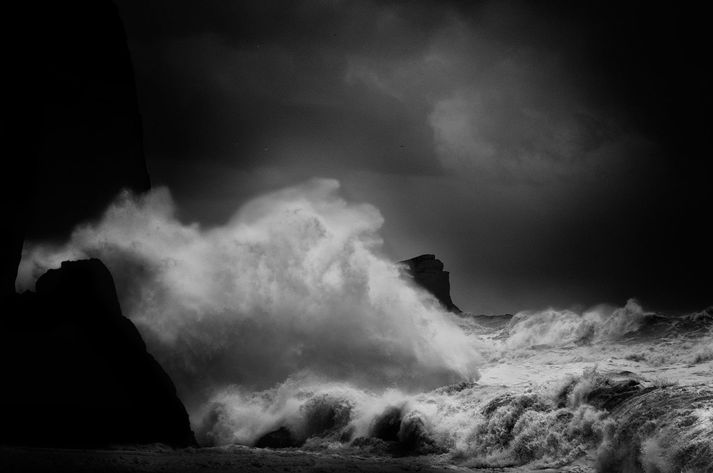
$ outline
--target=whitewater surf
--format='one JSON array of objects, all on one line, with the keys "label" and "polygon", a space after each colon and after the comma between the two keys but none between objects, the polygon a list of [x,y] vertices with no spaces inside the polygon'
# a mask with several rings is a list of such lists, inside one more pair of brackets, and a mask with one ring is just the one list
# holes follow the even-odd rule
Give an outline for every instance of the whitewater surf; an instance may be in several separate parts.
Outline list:
[{"label": "whitewater surf", "polygon": [[29,244],[25,249],[18,279],[29,289],[37,275],[67,259],[98,257],[107,264],[115,278],[123,310],[139,328],[150,349],[172,377],[190,413],[193,428],[202,446],[223,449],[250,447],[381,457],[422,456],[438,464],[472,468],[561,469],[565,471],[636,472],[713,471],[713,308],[685,315],[653,314],[632,299],[622,307],[600,306],[581,311],[550,309],[495,316],[449,313],[435,298],[416,285],[384,253],[379,231],[384,219],[376,207],[343,199],[337,181],[320,179],[258,197],[240,208],[226,224],[208,228],[180,221],[168,189],[158,189],[140,198],[124,193],[97,222],[78,227],[65,245]]}]

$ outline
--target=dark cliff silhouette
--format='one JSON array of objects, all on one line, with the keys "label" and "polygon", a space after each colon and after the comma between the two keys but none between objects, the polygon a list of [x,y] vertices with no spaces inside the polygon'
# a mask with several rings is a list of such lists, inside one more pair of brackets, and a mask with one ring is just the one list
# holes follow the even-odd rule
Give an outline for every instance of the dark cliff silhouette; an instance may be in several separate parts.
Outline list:
[{"label": "dark cliff silhouette", "polygon": [[64,262],[61,269],[49,271],[38,280],[35,293],[15,294],[15,281],[24,239],[61,241],[77,223],[96,218],[123,188],[143,192],[150,187],[142,146],[142,130],[131,62],[121,19],[113,2],[102,0],[75,0],[67,2],[22,2],[4,8],[3,49],[7,72],[2,127],[6,163],[0,183],[3,228],[0,232],[0,403],[3,407],[3,420],[0,424],[0,443],[63,446],[94,446],[159,442],[175,446],[195,445],[186,411],[169,377],[148,352],[135,326],[121,314],[113,279],[105,266],[98,260]]},{"label": "dark cliff silhouette", "polygon": [[103,263],[96,259],[61,263],[61,269],[50,270],[38,279],[35,293],[26,292],[15,299],[15,317],[3,317],[0,341],[4,381],[0,396],[0,403],[7,407],[0,425],[0,442],[7,443],[74,446],[100,446],[110,444],[153,443],[160,442],[175,446],[195,445],[186,410],[178,398],[172,381],[147,350],[134,324],[122,315],[112,276]]},{"label": "dark cliff silhouette", "polygon": [[444,307],[451,312],[460,313],[461,311],[452,301],[450,293],[450,289],[449,272],[444,271],[444,263],[431,254],[425,254],[407,260],[401,261],[400,264],[404,265],[408,272],[415,282],[435,296]]},{"label": "dark cliff silhouette", "polygon": [[35,240],[63,239],[77,223],[97,217],[124,187],[139,192],[149,190],[149,180],[142,145],[142,128],[132,66],[122,22],[114,3],[104,0],[75,0],[64,2],[42,0],[34,2],[19,2],[3,7],[3,53],[6,84],[3,103],[3,171],[0,186],[4,228],[0,234],[1,242],[2,296],[12,295],[23,238]]}]

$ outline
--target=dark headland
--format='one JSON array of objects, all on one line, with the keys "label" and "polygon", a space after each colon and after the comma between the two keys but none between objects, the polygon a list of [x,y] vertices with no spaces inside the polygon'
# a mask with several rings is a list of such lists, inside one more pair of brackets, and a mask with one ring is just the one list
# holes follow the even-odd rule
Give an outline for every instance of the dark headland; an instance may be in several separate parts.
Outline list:
[{"label": "dark headland", "polygon": [[51,270],[38,279],[35,292],[15,293],[15,281],[24,239],[58,240],[67,237],[74,225],[97,217],[122,188],[140,192],[150,189],[142,145],[142,130],[131,62],[122,23],[114,3],[104,0],[77,0],[69,2],[26,2],[5,11],[8,22],[3,43],[10,66],[12,86],[5,114],[4,137],[13,152],[6,156],[12,164],[2,172],[2,199],[4,222],[0,260],[1,280],[0,355],[2,374],[0,444],[81,447],[157,443],[178,447],[196,445],[186,412],[168,375],[148,352],[134,324],[122,315],[112,276],[102,262],[95,259],[63,263],[61,269]]}]

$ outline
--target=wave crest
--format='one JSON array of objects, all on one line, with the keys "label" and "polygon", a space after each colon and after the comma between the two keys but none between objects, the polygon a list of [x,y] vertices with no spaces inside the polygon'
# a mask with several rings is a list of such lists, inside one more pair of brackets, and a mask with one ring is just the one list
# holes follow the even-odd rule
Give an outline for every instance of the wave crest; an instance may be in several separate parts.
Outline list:
[{"label": "wave crest", "polygon": [[115,277],[124,312],[137,324],[152,351],[171,374],[192,411],[227,386],[238,385],[249,391],[266,389],[293,376],[310,373],[329,381],[346,381],[369,388],[396,386],[409,390],[424,389],[476,378],[480,358],[473,342],[431,296],[407,283],[400,275],[398,267],[382,255],[379,231],[384,219],[372,205],[346,202],[339,194],[338,181],[319,179],[253,199],[242,207],[227,223],[211,228],[181,223],[168,190],[161,187],[140,198],[124,193],[96,223],[76,228],[68,243],[59,247],[37,244],[26,247],[19,276],[27,288],[36,275],[68,258],[97,257],[105,262]]}]

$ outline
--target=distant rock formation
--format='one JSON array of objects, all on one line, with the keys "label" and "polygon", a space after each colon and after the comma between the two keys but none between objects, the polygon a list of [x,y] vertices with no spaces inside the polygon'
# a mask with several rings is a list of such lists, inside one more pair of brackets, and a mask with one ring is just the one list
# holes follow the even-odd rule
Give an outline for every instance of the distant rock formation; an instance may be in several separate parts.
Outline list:
[{"label": "distant rock formation", "polygon": [[438,300],[447,310],[457,313],[461,313],[461,310],[453,303],[450,293],[450,289],[449,272],[443,270],[444,266],[443,262],[439,260],[433,254],[425,254],[399,262],[406,267],[409,275],[413,278],[415,282],[435,296]]},{"label": "distant rock formation", "polygon": [[60,269],[50,270],[37,280],[35,293],[25,293],[16,297],[14,315],[0,319],[0,358],[2,365],[3,387],[0,391],[0,405],[4,406],[3,420],[0,424],[0,443],[75,446],[99,446],[115,444],[162,443],[178,447],[196,445],[185,408],[178,398],[172,381],[150,354],[134,324],[122,315],[112,276],[99,259],[63,262]]}]

